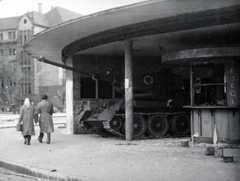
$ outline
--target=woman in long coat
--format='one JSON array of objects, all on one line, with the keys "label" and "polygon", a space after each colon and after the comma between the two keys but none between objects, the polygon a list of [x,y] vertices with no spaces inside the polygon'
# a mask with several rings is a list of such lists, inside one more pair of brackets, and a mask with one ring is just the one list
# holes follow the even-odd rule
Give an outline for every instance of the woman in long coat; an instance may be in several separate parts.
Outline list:
[{"label": "woman in long coat", "polygon": [[38,138],[39,142],[42,143],[42,138],[44,137],[44,133],[47,133],[47,143],[50,144],[51,134],[53,132],[54,132],[53,120],[52,119],[53,109],[53,105],[47,100],[48,98],[47,94],[42,96],[42,100],[41,102],[37,104],[36,111],[36,115],[40,114],[39,121],[40,130],[40,134]]},{"label": "woman in long coat", "polygon": [[22,134],[24,138],[24,144],[30,145],[31,137],[33,135],[35,135],[34,122],[34,117],[35,113],[34,106],[31,105],[29,98],[26,98],[23,106],[21,106],[20,110],[19,123],[23,122],[22,123],[23,125]]}]

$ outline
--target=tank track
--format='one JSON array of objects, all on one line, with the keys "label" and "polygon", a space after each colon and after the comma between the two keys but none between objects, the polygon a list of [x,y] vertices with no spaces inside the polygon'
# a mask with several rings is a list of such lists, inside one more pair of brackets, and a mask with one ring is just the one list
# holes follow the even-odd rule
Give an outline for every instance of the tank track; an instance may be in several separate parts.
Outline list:
[{"label": "tank track", "polygon": [[[160,112],[155,112],[151,113],[134,113],[134,115],[150,116],[155,115],[162,115],[166,116],[173,115],[183,114],[187,114],[190,112],[176,112],[172,113]],[[112,135],[120,137],[125,138],[125,135],[121,133],[120,132],[115,130],[111,128],[110,123],[109,121],[105,121],[101,123],[103,123],[103,128],[112,134]],[[116,116],[125,116],[125,114],[116,114]]]},{"label": "tank track", "polygon": [[117,131],[113,130],[110,126],[109,122],[103,122],[103,125],[104,129],[111,133],[111,134],[115,136],[122,137],[123,137],[124,139],[125,135]]}]

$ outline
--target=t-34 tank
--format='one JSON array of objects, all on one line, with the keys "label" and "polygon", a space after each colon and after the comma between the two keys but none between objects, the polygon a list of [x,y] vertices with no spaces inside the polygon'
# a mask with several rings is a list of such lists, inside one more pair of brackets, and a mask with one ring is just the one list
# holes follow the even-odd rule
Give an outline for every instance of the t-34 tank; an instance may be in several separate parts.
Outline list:
[{"label": "t-34 tank", "polygon": [[[144,135],[148,135],[157,138],[165,136],[169,131],[175,135],[188,135],[190,132],[190,127],[189,112],[184,109],[177,107],[162,107],[157,111],[149,111],[150,109],[146,112],[140,110],[144,110],[141,107],[137,112],[137,105],[133,115],[133,120],[134,138],[140,138]],[[82,115],[80,119],[80,125],[87,129],[96,129],[98,134],[106,134],[105,130],[106,131],[114,135],[120,136],[124,136],[125,124],[125,116],[123,106],[124,99],[117,99],[115,100],[111,100],[105,101],[105,107],[102,107],[95,110],[84,110]]]},{"label": "t-34 tank", "polygon": [[[140,91],[135,91],[133,103],[134,104],[133,125],[133,133],[135,138],[140,138],[144,136],[149,136],[157,138],[164,137],[168,133],[181,136],[190,134],[190,122],[189,111],[182,106],[189,104],[189,95],[183,92],[183,80],[177,76],[168,76],[168,80],[164,75],[160,76],[148,75],[142,79],[146,86]],[[82,110],[79,117],[80,124],[83,128],[90,129],[96,129],[97,133],[101,134],[104,132],[119,136],[125,136],[125,110],[124,99],[104,99],[98,100],[99,106],[97,109],[91,110],[84,109],[84,105],[82,105]]]}]

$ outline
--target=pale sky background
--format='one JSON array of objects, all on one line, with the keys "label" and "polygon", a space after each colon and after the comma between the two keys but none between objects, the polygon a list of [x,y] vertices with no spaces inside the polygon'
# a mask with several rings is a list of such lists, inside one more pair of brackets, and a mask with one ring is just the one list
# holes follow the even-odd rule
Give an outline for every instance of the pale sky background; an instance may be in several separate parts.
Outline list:
[{"label": "pale sky background", "polygon": [[0,18],[11,17],[16,16],[20,16],[28,12],[34,11],[38,11],[38,3],[42,3],[42,11],[44,14],[49,11],[50,11],[52,6],[54,7],[58,6],[75,12],[84,15],[86,15],[113,8],[121,6],[135,3],[144,1],[146,0],[0,0]]}]

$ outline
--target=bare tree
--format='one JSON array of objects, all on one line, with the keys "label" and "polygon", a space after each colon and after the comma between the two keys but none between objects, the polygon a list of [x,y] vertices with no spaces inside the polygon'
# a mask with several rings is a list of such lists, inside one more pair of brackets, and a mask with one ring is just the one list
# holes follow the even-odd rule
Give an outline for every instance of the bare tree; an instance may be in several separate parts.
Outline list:
[{"label": "bare tree", "polygon": [[66,93],[65,88],[66,90],[65,86],[65,82],[63,85],[58,87],[56,91],[56,95],[58,98],[59,101],[60,99],[60,106],[61,112],[65,107],[65,102],[66,94],[65,96]]},{"label": "bare tree", "polygon": [[1,57],[0,60],[0,101],[3,102],[10,104],[19,104],[20,102],[20,93],[21,95],[20,88],[20,84],[23,74],[21,68],[19,64],[16,60],[12,61],[8,61],[6,57]]}]

